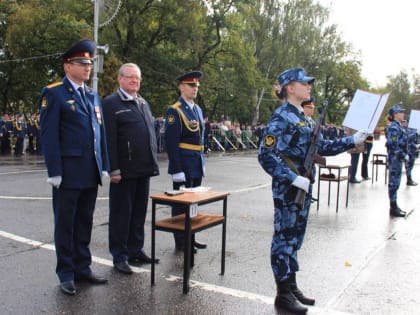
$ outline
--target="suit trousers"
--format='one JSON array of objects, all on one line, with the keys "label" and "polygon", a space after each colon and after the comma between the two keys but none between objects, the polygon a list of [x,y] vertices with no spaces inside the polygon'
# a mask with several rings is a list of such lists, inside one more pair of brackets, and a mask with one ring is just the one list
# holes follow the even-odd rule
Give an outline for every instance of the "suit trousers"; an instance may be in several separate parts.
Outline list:
[{"label": "suit trousers", "polygon": [[147,212],[150,184],[150,177],[140,177],[132,179],[122,179],[118,184],[110,183],[109,203],[110,207],[109,222],[109,243],[110,251],[113,257],[114,264],[123,261],[127,261],[128,258],[138,256],[143,251],[144,241],[144,226]]},{"label": "suit trousers", "polygon": [[73,280],[75,275],[88,276],[91,272],[90,268],[91,262],[91,253],[89,247],[93,222],[93,215],[96,202],[98,187],[82,189],[53,188],[53,206],[55,225],[54,236],[57,260],[56,272],[61,282]]}]

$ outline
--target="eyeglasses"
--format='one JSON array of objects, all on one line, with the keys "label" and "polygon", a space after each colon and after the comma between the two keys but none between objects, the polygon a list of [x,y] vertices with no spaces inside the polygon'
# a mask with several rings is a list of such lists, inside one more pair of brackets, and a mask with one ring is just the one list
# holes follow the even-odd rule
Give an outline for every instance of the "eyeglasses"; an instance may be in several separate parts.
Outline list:
[{"label": "eyeglasses", "polygon": [[141,77],[133,75],[129,76],[127,76],[123,75],[123,77],[129,80],[138,81],[140,82],[142,80]]}]

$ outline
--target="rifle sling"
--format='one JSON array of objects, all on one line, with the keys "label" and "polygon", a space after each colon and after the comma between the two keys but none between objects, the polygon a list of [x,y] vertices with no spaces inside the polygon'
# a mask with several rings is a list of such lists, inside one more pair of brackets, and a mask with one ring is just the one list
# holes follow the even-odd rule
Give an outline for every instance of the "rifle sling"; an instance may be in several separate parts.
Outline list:
[{"label": "rifle sling", "polygon": [[281,154],[280,153],[280,157],[292,170],[294,172],[298,175],[301,175],[294,162],[293,159],[285,155]]}]

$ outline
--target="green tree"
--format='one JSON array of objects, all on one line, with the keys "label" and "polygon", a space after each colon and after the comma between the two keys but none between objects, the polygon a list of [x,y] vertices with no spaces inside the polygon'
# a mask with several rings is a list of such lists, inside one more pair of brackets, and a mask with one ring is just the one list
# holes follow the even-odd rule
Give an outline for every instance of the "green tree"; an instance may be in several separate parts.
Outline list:
[{"label": "green tree", "polygon": [[388,79],[389,81],[386,87],[389,92],[391,92],[387,106],[385,110],[387,112],[390,107],[395,104],[401,104],[407,111],[409,113],[413,106],[413,97],[411,91],[411,86],[409,76],[406,71],[401,71],[400,73],[394,76],[389,76]]},{"label": "green tree", "polygon": [[[4,87],[7,91],[7,96],[2,99],[6,102],[7,110],[29,112],[37,109],[36,103],[39,97],[42,86],[59,79],[63,75],[62,64],[59,55],[74,42],[82,38],[89,38],[92,30],[87,21],[91,16],[85,12],[91,12],[79,3],[67,0],[63,1],[53,0],[28,0],[11,2],[6,6],[10,10],[6,20],[7,28],[5,33],[6,53],[7,62],[1,63],[7,67],[0,69],[8,84]],[[88,8],[92,8],[92,4],[88,2]]]}]

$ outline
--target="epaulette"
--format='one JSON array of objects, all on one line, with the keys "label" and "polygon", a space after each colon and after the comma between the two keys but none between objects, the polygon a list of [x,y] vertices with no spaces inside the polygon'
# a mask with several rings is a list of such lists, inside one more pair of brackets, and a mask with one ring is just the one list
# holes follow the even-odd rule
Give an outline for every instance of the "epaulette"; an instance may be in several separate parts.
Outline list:
[{"label": "epaulette", "polygon": [[53,83],[47,86],[47,88],[52,88],[62,85],[63,83],[62,81],[58,81],[58,82]]},{"label": "epaulette", "polygon": [[181,102],[177,101],[177,102],[170,106],[170,107],[175,109],[180,107],[181,106]]}]

